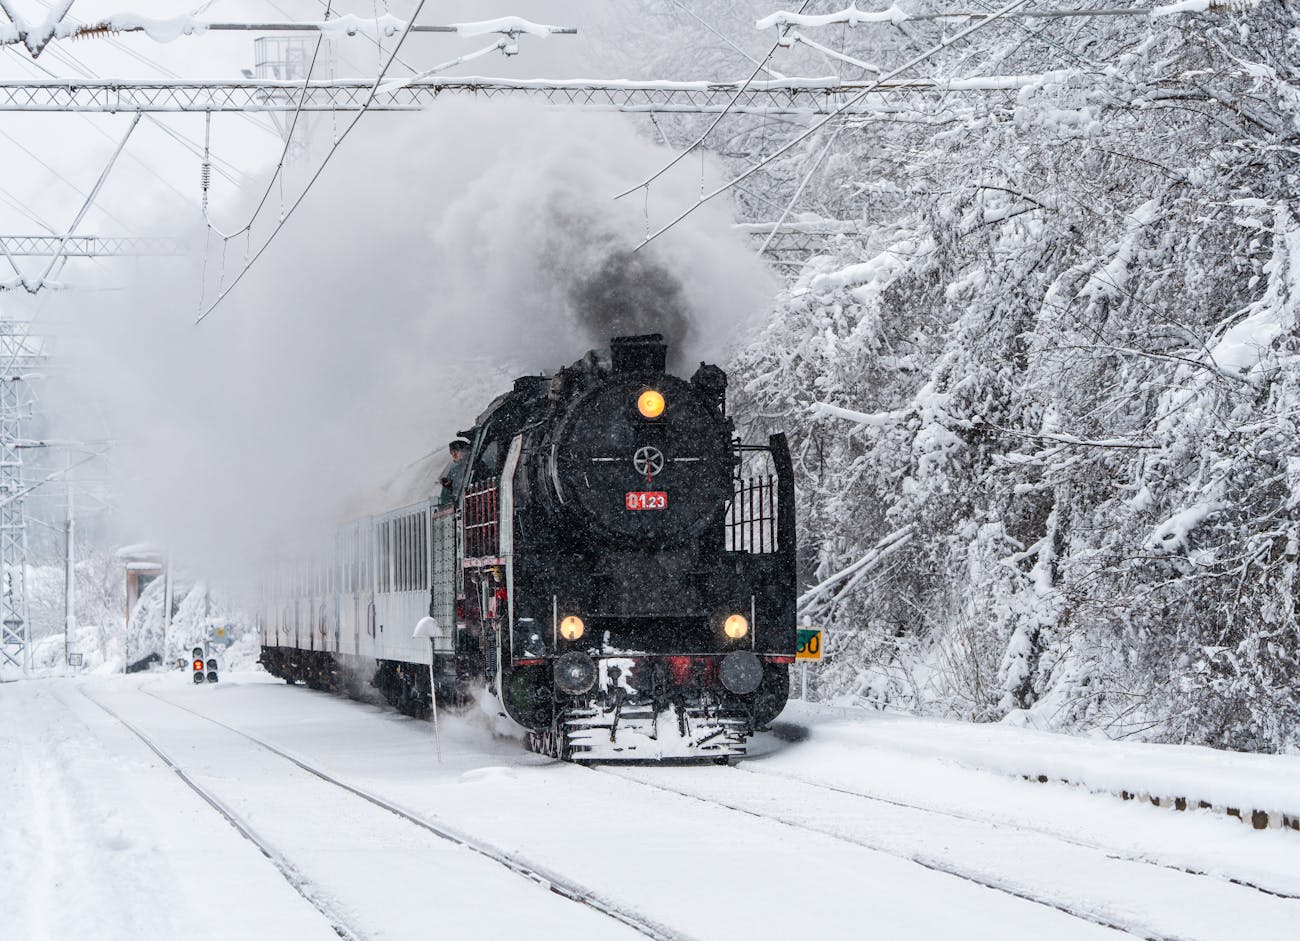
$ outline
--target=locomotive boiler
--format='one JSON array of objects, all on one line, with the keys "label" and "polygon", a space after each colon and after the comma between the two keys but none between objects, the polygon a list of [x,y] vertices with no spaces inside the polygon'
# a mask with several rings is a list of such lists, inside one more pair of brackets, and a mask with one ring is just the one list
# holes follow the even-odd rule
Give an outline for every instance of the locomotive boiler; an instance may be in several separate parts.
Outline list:
[{"label": "locomotive boiler", "polygon": [[[607,358],[591,354],[550,376],[524,376],[487,408],[452,447],[453,461],[421,502],[351,522],[340,539],[339,579],[315,579],[324,594],[306,601],[310,624],[299,624],[301,604],[271,606],[277,629],[267,633],[263,661],[274,674],[331,687],[360,660],[373,663],[373,682],[403,711],[420,714],[436,692],[440,701],[468,699],[478,684],[494,695],[502,711],[526,730],[533,749],[571,760],[706,758],[721,761],[743,753],[748,736],[774,719],[786,702],[795,647],[795,545],[793,471],[784,434],[759,443],[742,443],[726,408],[727,376],[718,366],[702,364],[688,380],[666,372],[667,347],[659,335],[614,338]],[[426,614],[437,627],[435,643],[410,637],[412,624]]]}]

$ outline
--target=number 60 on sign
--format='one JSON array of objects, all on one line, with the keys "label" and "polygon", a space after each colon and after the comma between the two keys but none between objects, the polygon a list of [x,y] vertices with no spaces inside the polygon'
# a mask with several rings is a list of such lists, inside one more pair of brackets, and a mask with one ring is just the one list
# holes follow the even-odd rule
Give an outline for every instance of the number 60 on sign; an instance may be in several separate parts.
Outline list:
[{"label": "number 60 on sign", "polygon": [[797,640],[796,659],[802,661],[822,661],[823,635],[822,629],[817,628],[798,628],[797,633]]}]

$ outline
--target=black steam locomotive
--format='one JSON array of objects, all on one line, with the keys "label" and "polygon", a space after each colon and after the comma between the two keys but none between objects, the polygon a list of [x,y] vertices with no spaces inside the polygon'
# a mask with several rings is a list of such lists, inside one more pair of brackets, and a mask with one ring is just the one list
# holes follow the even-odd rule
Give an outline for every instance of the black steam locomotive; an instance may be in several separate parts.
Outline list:
[{"label": "black steam locomotive", "polygon": [[263,661],[273,674],[334,687],[359,663],[373,663],[373,682],[402,710],[420,715],[433,699],[463,701],[483,682],[539,751],[574,760],[698,757],[720,760],[743,753],[746,737],[775,718],[786,702],[795,647],[795,540],[792,467],[783,434],[757,445],[740,443],[725,408],[726,374],[704,363],[688,381],[669,375],[661,336],[614,338],[608,361],[591,354],[551,376],[520,377],[451,447],[452,463],[441,473],[439,494],[348,524],[331,559],[283,579],[266,611]]}]

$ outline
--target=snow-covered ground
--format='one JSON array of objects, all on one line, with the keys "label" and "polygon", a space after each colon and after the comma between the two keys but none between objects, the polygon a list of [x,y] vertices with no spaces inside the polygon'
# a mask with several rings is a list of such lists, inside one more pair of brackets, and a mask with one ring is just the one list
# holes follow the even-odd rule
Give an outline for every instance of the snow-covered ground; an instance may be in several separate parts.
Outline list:
[{"label": "snow-covered ground", "polygon": [[[1293,938],[1300,913],[1300,832],[1255,828],[1208,809],[1179,812],[1103,794],[1130,773],[1150,792],[1281,804],[1300,791],[1300,759],[1080,740],[1019,729],[932,722],[795,704],[737,766],[625,766],[590,769],[544,760],[491,733],[481,713],[442,717],[441,763],[430,726],[383,709],[281,684],[259,673],[228,674],[218,686],[192,686],[183,672],[0,683],[0,740],[0,878],[7,890],[0,920],[2,938],[397,938],[445,934],[456,937],[881,938]],[[1025,782],[1020,774],[1059,774],[1085,787]]]}]

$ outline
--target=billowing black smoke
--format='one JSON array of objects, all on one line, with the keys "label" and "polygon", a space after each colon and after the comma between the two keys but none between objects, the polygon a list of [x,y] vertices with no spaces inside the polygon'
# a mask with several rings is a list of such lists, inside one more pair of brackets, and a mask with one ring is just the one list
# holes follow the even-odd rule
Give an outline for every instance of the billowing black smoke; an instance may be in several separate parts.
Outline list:
[{"label": "billowing black smoke", "polygon": [[661,333],[667,342],[670,366],[682,357],[690,332],[688,305],[681,283],[668,269],[645,252],[636,253],[626,250],[614,250],[590,275],[575,282],[569,290],[569,298],[578,326],[592,346],[603,349],[611,337],[655,333]]}]

